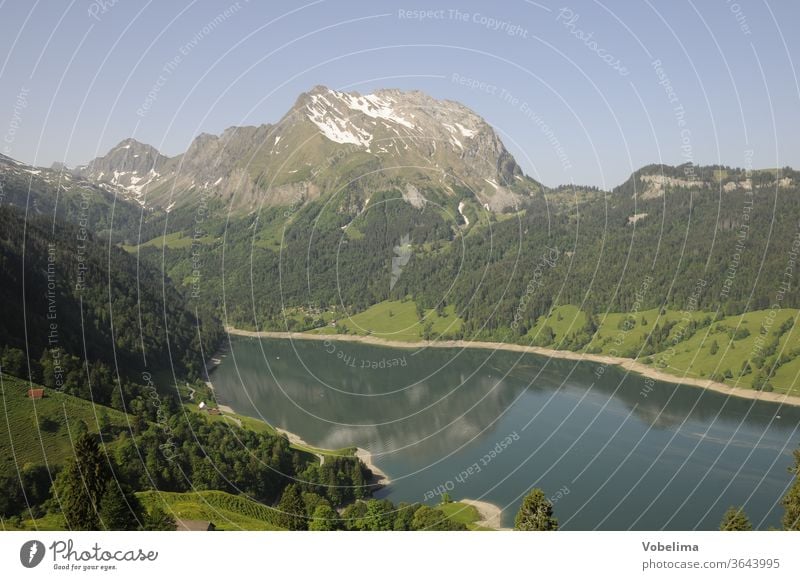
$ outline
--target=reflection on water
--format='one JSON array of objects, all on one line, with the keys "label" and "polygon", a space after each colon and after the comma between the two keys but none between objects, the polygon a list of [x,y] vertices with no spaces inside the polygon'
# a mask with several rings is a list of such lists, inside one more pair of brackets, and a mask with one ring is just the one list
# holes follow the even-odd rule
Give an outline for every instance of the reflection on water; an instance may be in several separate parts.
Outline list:
[{"label": "reflection on water", "polygon": [[[653,389],[646,389],[644,379],[611,366],[598,373],[598,365],[510,352],[473,349],[396,349],[352,343],[234,338],[230,354],[211,376],[220,399],[241,413],[257,417],[295,433],[313,445],[334,448],[356,445],[372,451],[378,464],[394,481],[384,494],[394,501],[422,501],[438,488],[447,488],[452,497],[480,498],[504,507],[504,524],[510,525],[522,497],[531,486],[543,487],[554,498],[559,519],[567,529],[671,529],[716,528],[726,507],[743,504],[756,526],[778,525],[781,513],[778,501],[790,481],[791,450],[800,443],[800,412],[794,408],[733,398],[696,388],[656,382]],[[512,434],[516,435],[508,446],[498,444]]]}]

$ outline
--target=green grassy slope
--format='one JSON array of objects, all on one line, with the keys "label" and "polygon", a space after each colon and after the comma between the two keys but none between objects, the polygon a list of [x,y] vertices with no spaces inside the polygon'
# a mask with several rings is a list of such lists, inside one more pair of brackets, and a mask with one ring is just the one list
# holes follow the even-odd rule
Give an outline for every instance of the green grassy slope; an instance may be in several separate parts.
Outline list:
[{"label": "green grassy slope", "polygon": [[[597,315],[599,325],[593,339],[579,351],[638,359],[671,374],[701,379],[712,379],[733,386],[751,389],[761,380],[767,380],[775,392],[800,395],[797,378],[800,372],[800,333],[792,326],[800,311],[793,309],[763,310],[732,316],[724,316],[716,320],[713,312],[696,311],[687,313],[669,310],[661,312],[654,309],[631,314],[615,313]],[[586,314],[573,305],[554,307],[548,316],[542,317],[521,341],[558,349],[586,324]],[[673,325],[663,344],[652,353],[643,349],[648,336],[669,324]],[[553,340],[543,340],[543,329],[547,326],[553,330]],[[747,361],[750,368],[741,374]]]},{"label": "green grassy slope", "polygon": [[459,502],[450,502],[452,503],[442,504],[435,506],[442,511],[446,515],[448,519],[465,524],[468,529],[478,531],[491,529],[477,525],[477,522],[481,519],[478,510],[474,506]]},{"label": "green grassy slope", "polygon": [[34,401],[25,396],[29,387],[27,382],[3,374],[0,395],[0,472],[10,472],[28,463],[35,464],[47,463],[51,466],[63,464],[72,454],[72,441],[76,436],[81,420],[91,432],[97,433],[104,414],[113,428],[127,428],[128,423],[125,414],[113,409],[49,389],[44,399]]},{"label": "green grassy slope", "polygon": [[155,506],[160,506],[163,510],[177,518],[184,519],[207,520],[213,522],[218,530],[282,530],[276,523],[277,512],[265,505],[242,496],[233,495],[222,491],[205,491],[181,493],[150,491],[137,493],[137,496],[148,510]]},{"label": "green grassy slope", "polygon": [[[337,325],[346,329],[349,334],[364,335],[372,335],[382,339],[412,342],[421,340],[425,335],[425,327],[429,327],[431,338],[441,337],[445,338],[450,334],[457,332],[461,326],[461,321],[456,315],[452,305],[445,308],[441,316],[432,309],[425,311],[421,320],[417,313],[416,304],[412,301],[385,301],[375,305],[360,313],[337,320]],[[326,334],[336,331],[329,326],[312,330],[311,333]]]},{"label": "green grassy slope", "polygon": [[[238,496],[221,491],[204,491],[180,493],[171,492],[145,491],[136,494],[147,512],[157,506],[177,519],[204,520],[213,522],[217,530],[244,530],[259,531],[284,529],[275,524],[276,512],[267,506],[242,496]],[[10,530],[23,529],[45,531],[67,529],[63,517],[59,514],[48,514],[47,516],[33,520],[24,520],[19,526],[9,521],[0,522],[0,529]]]},{"label": "green grassy slope", "polygon": [[[601,313],[596,315],[597,329],[591,341],[575,350],[583,352],[638,359],[671,374],[701,379],[712,379],[736,387],[751,389],[766,381],[776,393],[800,394],[800,332],[792,326],[800,312],[796,309],[761,310],[733,316],[722,316],[715,320],[716,313],[705,311],[684,312],[672,310],[651,309],[634,313]],[[414,301],[384,301],[350,317],[337,320],[337,326],[346,330],[350,334],[375,336],[382,339],[414,342],[424,339],[426,324],[430,339],[445,338],[461,329],[462,322],[456,315],[452,305],[444,309],[444,316],[438,316],[434,310],[427,310],[420,321]],[[517,339],[518,343],[572,351],[574,337],[582,332],[588,321],[587,314],[576,305],[555,306],[546,316],[541,316],[525,335]],[[648,350],[645,342],[666,326],[671,327],[661,344]],[[331,334],[337,332],[331,325],[309,331],[320,334]],[[744,364],[749,361],[749,371]]]}]

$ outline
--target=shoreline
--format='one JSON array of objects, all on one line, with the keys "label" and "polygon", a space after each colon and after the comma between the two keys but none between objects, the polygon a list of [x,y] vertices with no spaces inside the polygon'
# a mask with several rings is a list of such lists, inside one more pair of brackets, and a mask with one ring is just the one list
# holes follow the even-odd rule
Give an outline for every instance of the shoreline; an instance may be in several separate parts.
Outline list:
[{"label": "shoreline", "polygon": [[[373,474],[373,479],[372,483],[380,488],[388,485],[391,481],[387,474],[372,462],[372,454],[367,450],[356,446],[356,452],[354,456],[360,459],[364,464]],[[327,449],[310,444],[298,435],[285,429],[269,424],[278,433],[287,437],[291,444],[302,446],[312,450],[316,449],[326,452],[331,455],[335,455],[335,450]],[[322,463],[324,463],[324,454],[315,453]],[[232,412],[234,412],[231,408],[226,406]]]},{"label": "shoreline", "polygon": [[461,499],[456,501],[476,508],[481,518],[479,521],[475,522],[476,525],[489,528],[500,531],[507,531],[511,528],[503,528],[501,520],[503,510],[498,506],[492,503],[480,500],[468,499]]},{"label": "shoreline", "polygon": [[551,358],[599,363],[605,365],[614,365],[648,378],[664,382],[702,388],[730,396],[794,406],[800,406],[800,396],[752,390],[734,387],[710,380],[679,376],[655,369],[636,360],[608,355],[592,354],[499,342],[455,340],[406,342],[379,338],[374,336],[339,334],[317,334],[271,331],[248,331],[226,326],[225,331],[231,335],[259,338],[267,338],[351,342],[355,342],[377,346],[411,349],[424,348],[474,348],[488,350],[501,350],[539,355]]},{"label": "shoreline", "polygon": [[[392,482],[386,473],[373,462],[372,453],[365,449],[356,446],[356,452],[354,456],[360,459],[364,465],[374,474],[371,483],[376,490],[387,486]],[[327,453],[331,455],[335,455],[335,450],[327,449],[310,444],[297,434],[269,423],[261,419],[256,419],[268,425],[280,435],[285,436],[291,444],[307,448],[312,452],[316,449]],[[236,411],[228,405],[219,403],[212,380],[208,380],[204,382],[214,394],[214,398],[218,408],[224,415],[239,415]],[[222,362],[216,355],[207,366],[209,378],[210,379],[210,371]],[[321,466],[325,460],[324,454],[318,453],[314,453],[320,460]]]},{"label": "shoreline", "polygon": [[376,486],[376,490],[387,486],[391,483],[391,479],[372,461],[372,453],[365,449],[357,447],[355,456],[359,458],[364,464],[373,474],[373,480],[371,483]]}]

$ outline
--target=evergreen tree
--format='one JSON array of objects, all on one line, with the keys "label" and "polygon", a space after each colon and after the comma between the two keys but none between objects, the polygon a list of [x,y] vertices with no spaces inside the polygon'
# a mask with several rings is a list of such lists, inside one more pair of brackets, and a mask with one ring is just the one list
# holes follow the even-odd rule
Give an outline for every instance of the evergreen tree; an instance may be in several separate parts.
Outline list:
[{"label": "evergreen tree", "polygon": [[753,528],[749,519],[741,507],[735,507],[731,506],[724,514],[720,527],[720,531],[751,531]]},{"label": "evergreen tree", "polygon": [[365,483],[365,478],[360,465],[356,465],[353,469],[352,474],[353,493],[355,498],[362,498],[367,497],[371,494]]},{"label": "evergreen tree", "polygon": [[104,435],[108,435],[112,427],[112,424],[109,417],[108,412],[104,409],[100,411],[98,418],[98,424],[100,433]]},{"label": "evergreen tree", "polygon": [[107,530],[129,531],[139,529],[141,520],[141,505],[135,495],[121,490],[119,482],[109,481],[100,503],[100,519],[103,527]]},{"label": "evergreen tree", "polygon": [[284,490],[277,507],[279,512],[278,519],[281,526],[288,530],[305,530],[307,527],[305,516],[305,506],[300,492],[296,484],[289,484]]},{"label": "evergreen tree", "polygon": [[515,529],[525,531],[553,531],[558,529],[558,524],[557,519],[553,517],[552,503],[547,498],[542,490],[538,488],[533,488],[525,498],[515,519]]},{"label": "evergreen tree", "polygon": [[145,516],[144,529],[150,531],[174,531],[176,528],[176,522],[174,517],[170,514],[166,512],[159,506],[156,506]]},{"label": "evergreen tree", "polygon": [[785,511],[782,522],[784,530],[800,531],[800,449],[794,451],[795,465],[790,469],[795,475],[795,479],[792,485],[784,497],[782,501]]},{"label": "evergreen tree", "polygon": [[71,530],[97,530],[101,527],[98,515],[101,500],[109,478],[108,465],[100,450],[95,437],[86,432],[77,440],[74,450],[74,456],[59,476],[58,495],[66,522]]}]

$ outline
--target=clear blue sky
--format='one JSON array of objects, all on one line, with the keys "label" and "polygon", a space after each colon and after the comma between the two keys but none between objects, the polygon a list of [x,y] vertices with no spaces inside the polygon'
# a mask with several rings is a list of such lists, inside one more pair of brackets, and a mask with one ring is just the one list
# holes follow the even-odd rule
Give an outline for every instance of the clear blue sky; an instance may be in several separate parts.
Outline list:
[{"label": "clear blue sky", "polygon": [[[222,132],[227,126],[276,122],[302,92],[318,84],[363,92],[383,87],[423,90],[434,96],[464,102],[492,123],[526,172],[550,186],[571,181],[613,187],[641,165],[661,161],[675,165],[691,158],[695,163],[761,167],[800,165],[800,88],[798,84],[800,3],[793,0],[654,0],[454,2],[409,1],[229,2],[41,1],[13,0],[0,4],[0,152],[41,166],[62,160],[73,166],[101,154],[129,135],[172,155],[182,152],[199,132]],[[421,21],[410,11],[442,9]],[[453,79],[484,83],[474,89]]]}]

